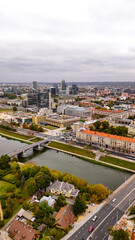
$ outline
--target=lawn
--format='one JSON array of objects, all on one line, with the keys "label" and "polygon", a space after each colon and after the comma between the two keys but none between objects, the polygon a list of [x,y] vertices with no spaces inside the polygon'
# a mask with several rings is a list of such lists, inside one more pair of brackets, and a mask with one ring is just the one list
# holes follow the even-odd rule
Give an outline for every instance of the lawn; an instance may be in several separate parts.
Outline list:
[{"label": "lawn", "polygon": [[93,152],[91,151],[85,150],[77,147],[66,145],[68,144],[65,144],[57,142],[51,141],[48,145],[48,146],[53,147],[57,149],[63,150],[68,152],[73,153],[87,157],[92,158],[96,157],[95,156]]},{"label": "lawn", "polygon": [[31,140],[29,141],[36,143],[34,142],[38,142],[44,139],[42,138],[37,137]]},{"label": "lawn", "polygon": [[131,162],[120,159],[109,156],[102,157],[101,155],[100,160],[100,161],[116,165],[116,166],[120,166],[128,169],[135,170],[135,163],[133,162]]},{"label": "lawn", "polygon": [[10,138],[10,136],[16,138],[18,138],[24,140],[28,140],[32,137],[30,136],[28,136],[16,133],[3,129],[0,129],[0,134],[5,134],[9,136]]},{"label": "lawn", "polygon": [[4,180],[10,183],[14,184],[16,181],[15,175],[13,174],[7,174],[7,175],[3,177],[3,181]]},{"label": "lawn", "polygon": [[13,110],[11,109],[0,109],[0,112],[13,112]]},{"label": "lawn", "polygon": [[7,189],[10,187],[13,187],[14,185],[8,182],[0,180],[0,195],[2,195],[6,193],[7,193]]},{"label": "lawn", "polygon": [[48,125],[44,127],[47,129],[52,130],[58,129],[58,127]]}]

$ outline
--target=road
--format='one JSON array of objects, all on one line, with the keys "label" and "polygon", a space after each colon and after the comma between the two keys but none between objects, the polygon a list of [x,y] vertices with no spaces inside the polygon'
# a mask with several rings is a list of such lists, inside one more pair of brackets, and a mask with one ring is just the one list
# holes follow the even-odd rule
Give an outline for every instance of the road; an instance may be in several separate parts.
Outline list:
[{"label": "road", "polygon": [[[135,200],[135,176],[134,179],[130,182],[124,187],[115,195],[116,200],[113,204],[112,199],[107,202],[95,215],[97,216],[97,219],[94,223],[92,220],[93,216],[79,228],[71,237],[67,238],[69,240],[80,240],[83,238],[84,240],[88,239],[95,240],[107,240],[109,235],[107,231],[107,229],[115,224],[122,216],[129,207]],[[90,234],[88,230],[89,230],[90,226],[93,226],[94,228],[93,232]]]}]

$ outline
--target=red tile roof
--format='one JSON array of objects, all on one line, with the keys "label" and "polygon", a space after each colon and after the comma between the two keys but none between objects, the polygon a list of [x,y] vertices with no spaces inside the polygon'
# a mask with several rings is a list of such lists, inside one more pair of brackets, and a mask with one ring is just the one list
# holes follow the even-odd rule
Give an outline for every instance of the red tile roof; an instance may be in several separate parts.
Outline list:
[{"label": "red tile roof", "polygon": [[97,111],[106,112],[110,113],[108,112],[115,113],[120,113],[124,111],[122,110],[115,111],[109,110],[99,109],[87,108],[90,110]]},{"label": "red tile roof", "polygon": [[27,240],[31,240],[36,239],[37,236],[38,238],[40,234],[30,226],[27,225],[22,222],[15,220],[11,223],[9,230],[9,235],[11,235],[11,237],[15,240],[23,240],[21,239]]},{"label": "red tile roof", "polygon": [[101,132],[86,130],[80,130],[80,131],[88,134],[95,135],[103,137],[112,138],[113,139],[125,141],[135,143],[135,139],[121,136],[114,135]]},{"label": "red tile roof", "polygon": [[71,204],[70,204],[68,205],[67,205],[61,208],[57,215],[56,215],[55,219],[55,223],[57,226],[58,227],[62,229],[67,229],[68,226],[73,224],[74,223],[74,219],[73,208]]}]

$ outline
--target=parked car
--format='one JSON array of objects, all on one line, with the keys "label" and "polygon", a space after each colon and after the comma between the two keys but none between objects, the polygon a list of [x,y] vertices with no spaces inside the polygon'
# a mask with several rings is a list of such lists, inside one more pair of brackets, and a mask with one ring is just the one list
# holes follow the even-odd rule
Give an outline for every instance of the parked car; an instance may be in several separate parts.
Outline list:
[{"label": "parked car", "polygon": [[112,200],[113,204],[116,200],[116,198],[115,198]]}]

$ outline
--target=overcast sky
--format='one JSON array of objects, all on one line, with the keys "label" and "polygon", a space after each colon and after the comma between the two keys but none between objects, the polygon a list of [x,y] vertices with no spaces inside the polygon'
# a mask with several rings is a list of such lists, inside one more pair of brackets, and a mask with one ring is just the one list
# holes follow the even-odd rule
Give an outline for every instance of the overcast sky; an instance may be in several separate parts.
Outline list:
[{"label": "overcast sky", "polygon": [[0,0],[0,82],[17,82],[21,81],[26,82],[36,81],[51,82],[58,82],[64,79],[68,82],[74,81],[135,81],[135,0]]}]

